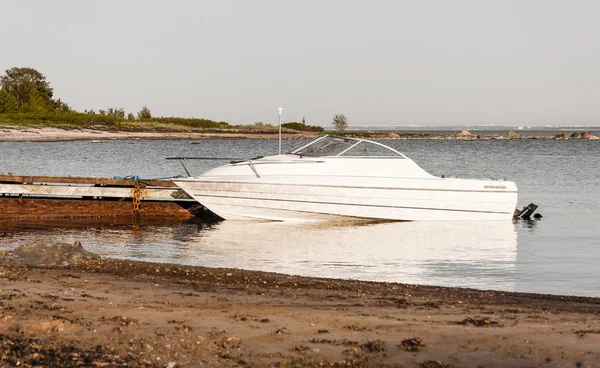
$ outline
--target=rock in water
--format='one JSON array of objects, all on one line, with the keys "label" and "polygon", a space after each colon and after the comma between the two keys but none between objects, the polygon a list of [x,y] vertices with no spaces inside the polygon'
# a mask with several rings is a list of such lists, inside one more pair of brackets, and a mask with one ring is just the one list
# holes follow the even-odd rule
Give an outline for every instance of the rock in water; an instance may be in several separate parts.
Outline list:
[{"label": "rock in water", "polygon": [[0,263],[11,265],[53,266],[67,266],[83,262],[89,260],[98,259],[102,258],[98,254],[84,250],[79,241],[74,244],[59,243],[53,244],[40,244],[26,245],[10,251],[6,252],[0,261]]},{"label": "rock in water", "polygon": [[456,132],[455,135],[456,136],[462,137],[466,136],[470,136],[473,134],[468,130],[461,130],[460,132]]},{"label": "rock in water", "polygon": [[507,134],[507,138],[511,139],[520,138],[521,138],[521,134],[520,134],[513,130],[509,130]]}]

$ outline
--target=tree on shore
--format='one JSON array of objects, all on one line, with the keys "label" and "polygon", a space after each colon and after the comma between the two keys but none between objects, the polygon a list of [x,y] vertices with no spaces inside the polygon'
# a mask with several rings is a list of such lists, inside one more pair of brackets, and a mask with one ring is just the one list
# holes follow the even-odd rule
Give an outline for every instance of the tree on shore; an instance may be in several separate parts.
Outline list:
[{"label": "tree on shore", "polygon": [[320,132],[324,131],[324,128],[320,126],[315,126],[307,125],[304,123],[293,122],[289,122],[281,125],[282,127],[299,131],[307,131]]},{"label": "tree on shore", "polygon": [[37,89],[33,88],[29,92],[29,94],[26,100],[20,107],[20,111],[25,113],[30,112],[41,113],[45,112],[49,112],[53,110],[53,102],[51,99],[50,103],[45,97],[41,95]]},{"label": "tree on shore", "polygon": [[[37,110],[52,106],[53,89],[49,85],[44,75],[38,71],[32,68],[22,68],[14,67],[5,71],[6,75],[0,76],[0,85],[6,92],[10,94],[16,99],[18,110],[29,104],[29,109]],[[33,98],[35,101],[31,101]]]},{"label": "tree on shore", "polygon": [[146,106],[145,106],[138,112],[137,117],[140,119],[148,119],[152,117],[151,113],[148,107]]},{"label": "tree on shore", "polygon": [[131,121],[134,120],[135,120],[135,118],[134,114],[130,112],[127,116],[127,119]]},{"label": "tree on shore", "polygon": [[55,100],[54,99],[53,106],[54,110],[58,112],[71,112],[73,111],[71,107],[66,103],[61,101],[60,97],[59,99]]},{"label": "tree on shore", "polygon": [[0,89],[0,113],[12,113],[17,112],[18,108],[18,105],[16,99],[4,89]]},{"label": "tree on shore", "polygon": [[125,118],[125,112],[123,108],[108,108],[107,113],[108,116],[112,116],[116,118]]},{"label": "tree on shore", "polygon": [[336,131],[343,131],[348,127],[346,115],[342,114],[336,114],[333,118],[333,127],[334,127]]}]

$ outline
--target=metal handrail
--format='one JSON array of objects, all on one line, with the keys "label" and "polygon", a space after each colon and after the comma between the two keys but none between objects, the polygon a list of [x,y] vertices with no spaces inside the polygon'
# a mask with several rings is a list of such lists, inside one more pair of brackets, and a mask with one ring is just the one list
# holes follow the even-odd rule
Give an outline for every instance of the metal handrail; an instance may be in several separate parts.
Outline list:
[{"label": "metal handrail", "polygon": [[[166,160],[179,160],[185,171],[188,177],[196,177],[195,173],[187,161],[188,159],[201,160],[229,160],[231,164],[236,164],[245,162],[249,162],[252,167],[251,161],[258,159],[263,158],[263,156],[258,156],[251,158],[237,158],[215,157],[167,157]],[[255,169],[251,167],[254,172],[258,176]]]}]

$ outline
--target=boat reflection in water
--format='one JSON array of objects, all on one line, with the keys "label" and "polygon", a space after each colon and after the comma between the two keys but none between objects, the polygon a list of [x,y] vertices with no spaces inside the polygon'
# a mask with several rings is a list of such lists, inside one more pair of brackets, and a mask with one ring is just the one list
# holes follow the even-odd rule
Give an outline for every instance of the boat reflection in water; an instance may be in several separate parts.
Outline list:
[{"label": "boat reflection in water", "polygon": [[3,225],[0,231],[1,249],[8,249],[34,242],[69,242],[80,241],[86,249],[106,257],[165,263],[258,270],[306,276],[366,280],[504,290],[514,290],[517,253],[517,237],[514,224],[506,221],[450,222],[319,222],[307,223],[240,221],[181,223],[167,225],[143,224],[138,228],[126,223],[95,224],[71,222],[67,225],[59,223],[28,224],[20,223],[11,229]]},{"label": "boat reflection in water", "polygon": [[311,223],[299,224],[275,222],[261,222],[225,221],[214,225],[212,230],[197,233],[185,242],[185,263],[215,267],[226,267],[268,271],[308,276],[408,283],[508,290],[513,290],[516,264],[517,238],[514,225],[507,221],[470,223],[462,222],[392,222],[363,224]]}]

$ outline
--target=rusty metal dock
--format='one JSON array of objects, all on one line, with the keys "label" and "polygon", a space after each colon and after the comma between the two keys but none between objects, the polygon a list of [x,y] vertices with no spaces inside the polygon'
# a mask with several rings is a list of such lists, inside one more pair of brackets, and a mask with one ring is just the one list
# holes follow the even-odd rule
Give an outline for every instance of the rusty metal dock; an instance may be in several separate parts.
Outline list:
[{"label": "rusty metal dock", "polygon": [[136,218],[152,218],[189,219],[204,212],[204,208],[175,185],[171,180],[117,179],[94,177],[63,177],[4,175],[0,174],[0,220],[5,219],[90,218],[132,216]]}]

